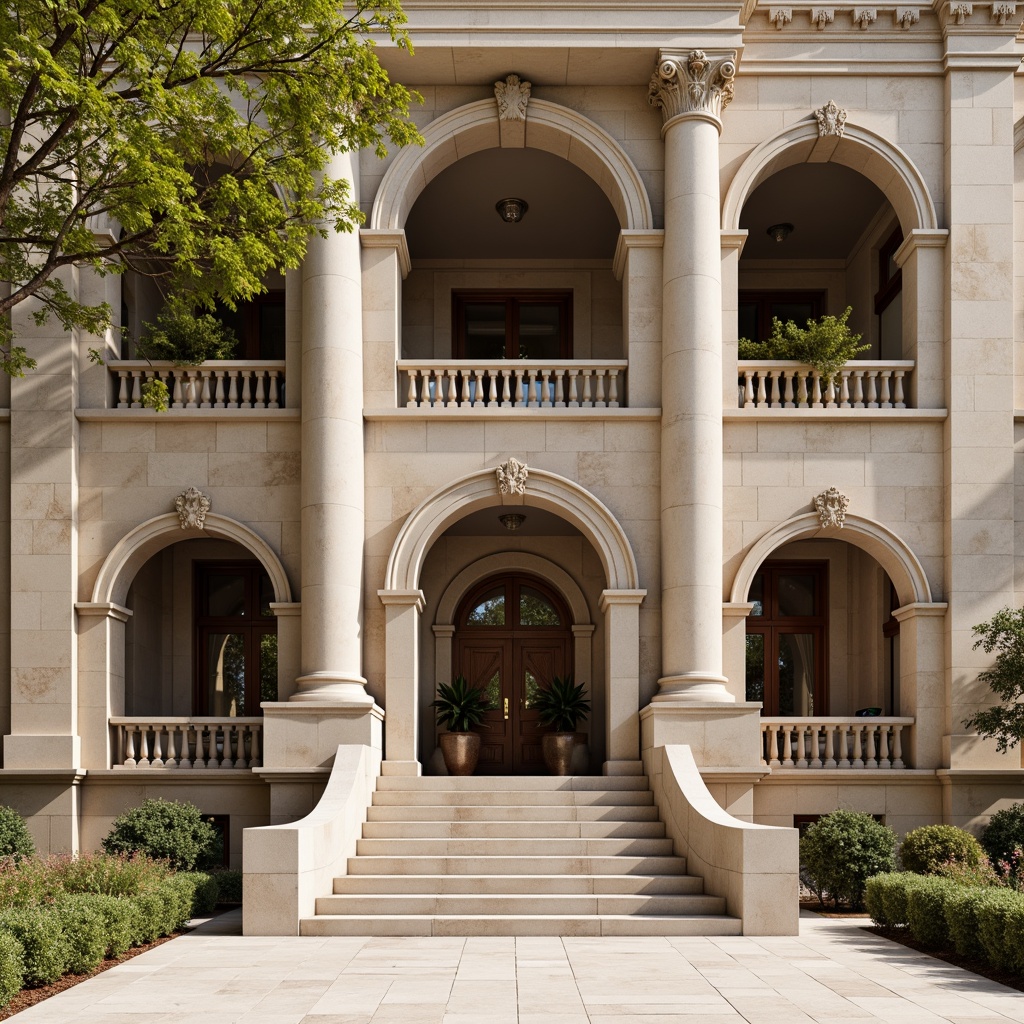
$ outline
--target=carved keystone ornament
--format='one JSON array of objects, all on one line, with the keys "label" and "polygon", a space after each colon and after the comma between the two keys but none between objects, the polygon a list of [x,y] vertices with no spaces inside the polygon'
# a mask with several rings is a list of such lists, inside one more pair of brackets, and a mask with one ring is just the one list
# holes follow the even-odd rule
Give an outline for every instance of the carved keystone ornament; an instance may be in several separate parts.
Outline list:
[{"label": "carved keystone ornament", "polygon": [[830,136],[843,137],[845,124],[847,117],[847,111],[838,107],[834,100],[830,100],[826,105],[814,111],[818,126],[819,137]]},{"label": "carved keystone ornament", "polygon": [[504,81],[499,81],[494,84],[499,120],[515,121],[520,120],[526,121],[527,106],[532,88],[532,83],[520,79],[518,75],[509,74]]},{"label": "carved keystone ornament", "polygon": [[850,499],[833,486],[815,497],[813,502],[821,522],[822,528],[843,528],[846,513],[850,503]]},{"label": "carved keystone ornament", "polygon": [[198,529],[204,529],[206,516],[212,507],[210,499],[194,487],[191,487],[175,498],[174,505],[179,517],[182,530],[193,528]]},{"label": "carved keystone ornament", "polygon": [[528,467],[513,457],[495,469],[500,493],[525,495]]}]

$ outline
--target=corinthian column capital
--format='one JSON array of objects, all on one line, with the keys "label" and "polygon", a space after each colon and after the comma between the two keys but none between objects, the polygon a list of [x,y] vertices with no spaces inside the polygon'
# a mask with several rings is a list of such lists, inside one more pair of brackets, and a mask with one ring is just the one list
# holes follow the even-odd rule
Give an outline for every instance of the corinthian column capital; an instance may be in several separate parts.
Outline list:
[{"label": "corinthian column capital", "polygon": [[651,79],[649,89],[649,102],[662,110],[664,121],[663,132],[674,119],[681,117],[701,117],[712,121],[721,129],[721,114],[732,98],[736,72],[735,51],[724,51],[710,55],[701,50],[694,50],[684,54],[663,51],[658,66]]}]

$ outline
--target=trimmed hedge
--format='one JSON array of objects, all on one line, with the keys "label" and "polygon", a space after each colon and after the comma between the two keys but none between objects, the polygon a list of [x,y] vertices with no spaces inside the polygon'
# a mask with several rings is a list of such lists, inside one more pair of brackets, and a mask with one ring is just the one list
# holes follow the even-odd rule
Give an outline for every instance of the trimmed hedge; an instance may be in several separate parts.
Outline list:
[{"label": "trimmed hedge", "polygon": [[808,828],[800,840],[800,859],[818,895],[826,893],[837,903],[844,901],[855,907],[860,906],[864,898],[865,883],[872,876],[893,870],[896,836],[892,829],[878,822],[870,815],[860,812],[838,810],[824,816]]},{"label": "trimmed hedge", "polygon": [[12,857],[16,862],[35,855],[35,845],[25,821],[19,813],[12,808],[5,806],[0,806],[0,857]]},{"label": "trimmed hedge", "polygon": [[953,947],[960,956],[985,958],[985,951],[980,939],[977,912],[980,899],[986,892],[996,890],[982,890],[972,887],[958,887],[947,896],[944,909],[947,925]]},{"label": "trimmed hedge", "polygon": [[240,904],[242,901],[243,871],[226,869],[212,873],[218,887],[218,903],[225,904]]},{"label": "trimmed hedge", "polygon": [[70,956],[67,939],[62,926],[61,916],[53,907],[30,906],[9,909],[0,914],[0,931],[10,933],[22,945],[24,961],[24,983],[26,987],[37,987],[55,982],[66,972]]},{"label": "trimmed hedge", "polygon": [[908,900],[910,888],[921,877],[909,872],[886,872],[875,875],[866,882],[864,902],[867,910],[877,926],[889,929],[903,928],[909,926],[909,904]]},{"label": "trimmed hedge", "polygon": [[922,875],[919,882],[908,889],[907,902],[910,931],[918,941],[929,948],[938,949],[947,948],[951,943],[949,930],[944,910],[946,898],[957,888],[956,883],[946,879]]},{"label": "trimmed hedge", "polygon": [[927,875],[935,874],[945,865],[956,864],[974,868],[980,864],[983,854],[982,846],[972,834],[955,826],[939,824],[920,827],[907,833],[900,848],[899,859],[904,870]]},{"label": "trimmed hedge", "polygon": [[54,910],[57,914],[67,942],[65,973],[82,974],[90,972],[102,962],[106,953],[108,942],[104,916],[97,906],[91,894],[70,894],[61,897],[54,905]]},{"label": "trimmed hedge", "polygon": [[219,885],[217,876],[202,872],[192,872],[178,875],[177,877],[186,878],[194,882],[195,886],[191,909],[191,916],[206,916],[213,912],[219,900]]},{"label": "trimmed hedge", "polygon": [[22,989],[24,982],[24,951],[22,946],[15,936],[9,933],[0,931],[0,1007],[6,1006],[15,995]]}]

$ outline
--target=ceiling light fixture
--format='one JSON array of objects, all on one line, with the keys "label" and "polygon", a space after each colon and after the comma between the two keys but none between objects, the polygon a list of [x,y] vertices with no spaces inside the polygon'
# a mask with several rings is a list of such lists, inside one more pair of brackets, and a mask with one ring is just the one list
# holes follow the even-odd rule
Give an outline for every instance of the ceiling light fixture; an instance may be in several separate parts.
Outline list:
[{"label": "ceiling light fixture", "polygon": [[519,529],[527,516],[517,513],[506,513],[499,516],[499,520],[508,531],[513,532]]},{"label": "ceiling light fixture", "polygon": [[526,201],[520,198],[508,197],[499,200],[496,204],[495,208],[505,223],[516,223],[520,222],[528,209],[528,205]]},{"label": "ceiling light fixture", "polygon": [[780,223],[767,227],[767,234],[774,239],[775,243],[782,243],[794,230],[794,226],[790,223]]}]

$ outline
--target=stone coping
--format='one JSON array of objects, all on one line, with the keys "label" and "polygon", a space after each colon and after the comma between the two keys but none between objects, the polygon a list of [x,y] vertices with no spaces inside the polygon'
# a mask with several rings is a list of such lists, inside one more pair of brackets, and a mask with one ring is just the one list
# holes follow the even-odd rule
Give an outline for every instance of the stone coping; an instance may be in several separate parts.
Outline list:
[{"label": "stone coping", "polygon": [[947,409],[856,409],[826,408],[815,409],[785,408],[756,408],[740,409],[723,410],[723,420],[740,422],[759,421],[807,421],[814,422],[842,420],[865,422],[910,420],[916,422],[944,422],[948,416]]},{"label": "stone coping", "polygon": [[[161,412],[151,409],[139,408],[98,409],[80,408],[75,410],[76,419],[83,422],[117,422],[141,420],[151,422],[161,422],[185,420],[190,421],[200,420],[208,422],[271,421],[275,422],[288,421],[300,422],[301,410],[296,408],[270,409],[241,408],[237,409],[168,409]],[[0,419],[9,418],[9,409],[5,418],[0,410]]]}]

